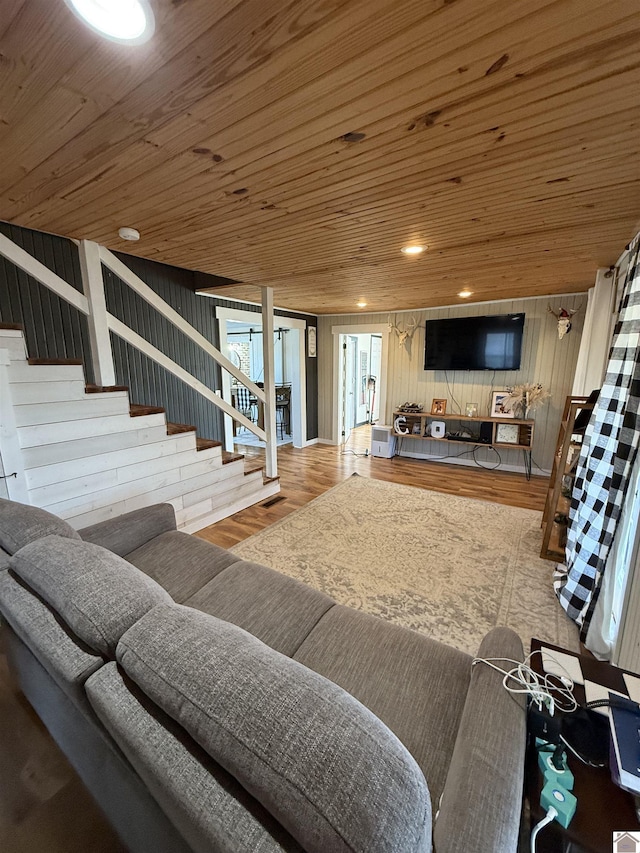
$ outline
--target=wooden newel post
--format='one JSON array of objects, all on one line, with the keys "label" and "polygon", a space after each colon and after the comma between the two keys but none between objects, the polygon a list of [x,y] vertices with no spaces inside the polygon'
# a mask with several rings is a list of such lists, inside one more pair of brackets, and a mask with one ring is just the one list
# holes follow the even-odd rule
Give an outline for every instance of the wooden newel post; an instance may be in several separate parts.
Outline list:
[{"label": "wooden newel post", "polygon": [[266,477],[277,477],[277,444],[276,421],[275,388],[274,340],[273,288],[268,287],[262,287],[262,313],[265,411],[266,454],[265,471]]},{"label": "wooden newel post", "polygon": [[116,385],[115,372],[107,316],[106,303],[99,246],[95,242],[82,240],[79,245],[79,255],[84,293],[88,301],[89,309],[88,324],[92,358],[96,384],[103,386]]}]

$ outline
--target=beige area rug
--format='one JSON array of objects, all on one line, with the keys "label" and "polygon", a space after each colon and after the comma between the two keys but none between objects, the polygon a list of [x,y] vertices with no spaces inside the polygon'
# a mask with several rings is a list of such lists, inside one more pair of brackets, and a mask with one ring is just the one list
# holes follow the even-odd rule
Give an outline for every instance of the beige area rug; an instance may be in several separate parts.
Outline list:
[{"label": "beige area rug", "polygon": [[552,590],[552,563],[538,558],[541,544],[541,513],[357,476],[356,474],[278,522],[235,546],[232,551],[242,558],[260,562],[323,591],[339,602],[396,622],[474,655],[484,634],[496,625],[507,625],[519,633],[528,652],[532,636],[577,651],[579,634],[558,603]]}]

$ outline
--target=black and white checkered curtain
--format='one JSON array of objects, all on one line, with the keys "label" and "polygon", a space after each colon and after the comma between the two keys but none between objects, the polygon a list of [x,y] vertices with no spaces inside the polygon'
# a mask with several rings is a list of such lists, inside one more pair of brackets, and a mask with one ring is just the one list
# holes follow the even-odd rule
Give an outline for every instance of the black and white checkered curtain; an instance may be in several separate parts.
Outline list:
[{"label": "black and white checkered curtain", "polygon": [[557,568],[554,584],[561,605],[581,629],[581,638],[584,642],[597,599],[608,555],[614,538],[640,439],[640,238],[638,234],[629,248],[630,256],[605,379],[583,441],[572,496],[566,551],[566,565]]}]

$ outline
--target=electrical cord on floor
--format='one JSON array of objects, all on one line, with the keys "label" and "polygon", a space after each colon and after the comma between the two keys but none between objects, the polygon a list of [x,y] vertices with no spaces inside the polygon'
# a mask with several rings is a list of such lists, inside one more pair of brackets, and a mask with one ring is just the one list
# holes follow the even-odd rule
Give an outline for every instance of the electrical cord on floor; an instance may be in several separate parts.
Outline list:
[{"label": "electrical cord on floor", "polygon": [[341,455],[353,455],[357,457],[367,458],[371,455],[368,449],[363,452],[357,452],[353,450],[348,449],[344,449],[341,451]]},{"label": "electrical cord on floor", "polygon": [[502,463],[502,459],[500,454],[495,447],[489,447],[497,455],[498,459],[496,464],[492,466],[482,464],[476,457],[476,452],[481,445],[476,445],[473,449],[473,457],[474,461],[477,466],[486,470],[494,470],[500,467]]},{"label": "electrical cord on floor", "polygon": [[531,848],[530,846],[531,853],[536,853],[536,840],[539,833],[542,829],[553,821],[558,815],[557,810],[552,806],[550,806],[544,818],[538,822],[532,831],[531,838]]}]

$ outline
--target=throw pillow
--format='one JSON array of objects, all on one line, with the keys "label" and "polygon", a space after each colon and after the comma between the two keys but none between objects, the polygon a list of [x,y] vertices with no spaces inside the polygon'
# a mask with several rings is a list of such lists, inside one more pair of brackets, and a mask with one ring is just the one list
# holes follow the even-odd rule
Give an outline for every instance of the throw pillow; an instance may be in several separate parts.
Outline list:
[{"label": "throw pillow", "polygon": [[53,534],[74,539],[80,539],[79,535],[68,523],[54,515],[40,508],[5,499],[0,499],[0,547],[11,555],[33,541]]},{"label": "throw pillow", "polygon": [[49,535],[24,547],[11,557],[11,569],[56,611],[72,631],[91,648],[109,657],[113,657],[117,643],[123,633],[152,608],[159,604],[173,601],[160,585],[122,558],[99,546],[78,540]]}]

